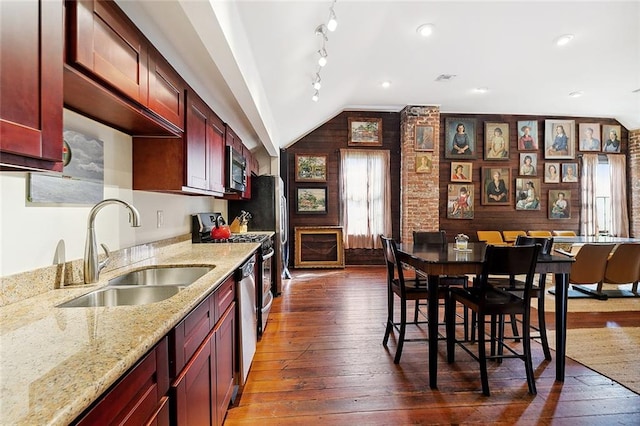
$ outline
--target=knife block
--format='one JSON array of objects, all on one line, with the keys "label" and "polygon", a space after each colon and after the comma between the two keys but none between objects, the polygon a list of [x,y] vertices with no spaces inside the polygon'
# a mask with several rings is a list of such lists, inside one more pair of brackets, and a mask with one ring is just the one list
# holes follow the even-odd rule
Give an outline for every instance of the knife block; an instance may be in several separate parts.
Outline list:
[{"label": "knife block", "polygon": [[231,224],[230,229],[232,233],[246,233],[247,231],[247,225],[245,224],[241,224],[238,218],[235,218]]}]

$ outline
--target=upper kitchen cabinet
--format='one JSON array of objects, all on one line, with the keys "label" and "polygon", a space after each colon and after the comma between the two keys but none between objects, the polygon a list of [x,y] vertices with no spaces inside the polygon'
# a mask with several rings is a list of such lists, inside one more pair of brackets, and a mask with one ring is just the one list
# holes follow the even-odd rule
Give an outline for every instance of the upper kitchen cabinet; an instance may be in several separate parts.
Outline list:
[{"label": "upper kitchen cabinet", "polygon": [[224,196],[224,123],[194,92],[189,89],[186,96],[186,122],[184,138],[165,138],[133,137],[133,189],[203,195]]},{"label": "upper kitchen cabinet", "polygon": [[0,105],[0,169],[62,170],[63,140],[62,129],[63,125],[62,110],[63,86],[62,66],[63,56],[63,8],[61,0],[45,0],[41,1],[0,1],[0,91],[2,98]]},{"label": "upper kitchen cabinet", "polygon": [[130,134],[137,135],[178,135],[184,130],[184,96],[186,84],[114,2],[91,0],[73,0],[67,2],[67,26],[66,65],[64,71],[64,102],[67,107]]}]

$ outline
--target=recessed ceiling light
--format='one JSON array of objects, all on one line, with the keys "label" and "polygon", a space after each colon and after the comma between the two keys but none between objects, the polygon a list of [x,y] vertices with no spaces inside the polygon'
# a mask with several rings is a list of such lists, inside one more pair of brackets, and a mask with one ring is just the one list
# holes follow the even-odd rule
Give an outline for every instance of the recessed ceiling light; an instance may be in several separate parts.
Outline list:
[{"label": "recessed ceiling light", "polygon": [[429,37],[433,32],[435,26],[430,23],[426,23],[428,24],[423,24],[418,27],[416,31],[418,34],[424,37]]},{"label": "recessed ceiling light", "polygon": [[382,88],[385,88],[386,89],[390,87],[391,83],[390,81],[383,81],[381,84]]},{"label": "recessed ceiling light", "polygon": [[583,91],[575,91],[570,93],[569,92],[569,96],[573,98],[577,98],[583,95]]},{"label": "recessed ceiling light", "polygon": [[574,36],[573,34],[564,34],[556,39],[556,45],[561,46],[563,46],[567,44],[571,41],[573,40]]},{"label": "recessed ceiling light", "polygon": [[434,80],[438,82],[445,81],[445,82],[450,80],[456,77],[456,75],[446,74],[441,74]]},{"label": "recessed ceiling light", "polygon": [[488,88],[486,87],[480,87],[473,90],[477,93],[483,94],[488,92]]}]

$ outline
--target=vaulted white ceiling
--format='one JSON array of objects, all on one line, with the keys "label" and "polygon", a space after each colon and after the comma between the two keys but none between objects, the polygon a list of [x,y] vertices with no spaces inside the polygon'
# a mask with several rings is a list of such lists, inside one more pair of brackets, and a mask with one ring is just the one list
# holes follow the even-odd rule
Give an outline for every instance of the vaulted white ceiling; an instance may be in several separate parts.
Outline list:
[{"label": "vaulted white ceiling", "polygon": [[[344,110],[400,111],[405,105],[439,105],[443,113],[489,113],[608,117],[617,118],[628,130],[640,129],[640,1],[384,1],[338,0],[333,7],[339,22],[336,32],[328,32],[328,63],[320,72],[322,86],[318,102],[312,102],[312,80],[318,69],[317,60],[322,38],[314,33],[317,26],[327,22],[332,1],[212,0],[120,0],[116,1],[187,80],[238,133],[250,148],[260,143],[273,155]],[[418,25],[432,22],[435,32],[427,39],[415,33]],[[559,48],[554,42],[559,36],[569,33],[575,36],[572,42]],[[456,75],[448,81],[435,81],[440,74]],[[583,92],[581,97],[569,97],[570,92]],[[381,88],[382,81],[390,81],[390,88]],[[480,86],[487,88],[487,93],[475,93]]]}]

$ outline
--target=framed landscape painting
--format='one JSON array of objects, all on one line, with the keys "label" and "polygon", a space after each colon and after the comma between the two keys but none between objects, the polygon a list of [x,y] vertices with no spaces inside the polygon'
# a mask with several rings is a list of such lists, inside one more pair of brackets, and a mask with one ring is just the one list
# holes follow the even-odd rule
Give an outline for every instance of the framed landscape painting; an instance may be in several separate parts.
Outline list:
[{"label": "framed landscape painting", "polygon": [[575,120],[545,120],[545,159],[575,159]]},{"label": "framed landscape painting", "polygon": [[296,189],[296,212],[299,213],[322,214],[327,213],[327,188],[325,187],[312,188],[304,187],[300,187]]},{"label": "framed landscape painting", "polygon": [[295,154],[295,182],[326,182],[327,176],[327,155],[299,154]]},{"label": "framed landscape painting", "polygon": [[454,159],[472,159],[476,158],[476,120],[471,118],[463,118],[447,117],[445,120],[445,139],[444,144],[445,158]]},{"label": "framed landscape painting", "polygon": [[348,138],[348,146],[382,146],[382,118],[371,118],[349,117],[348,120],[348,127],[349,131]]},{"label": "framed landscape painting", "polygon": [[474,219],[474,210],[473,206],[474,198],[474,194],[473,185],[463,184],[449,184],[448,187],[447,210],[447,218],[452,219]]}]

